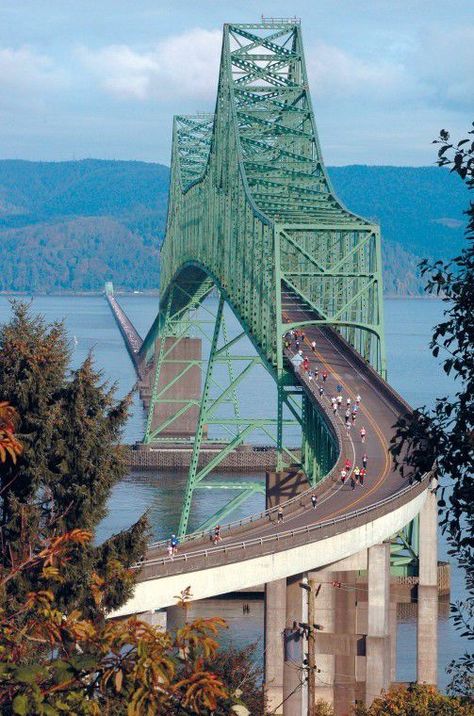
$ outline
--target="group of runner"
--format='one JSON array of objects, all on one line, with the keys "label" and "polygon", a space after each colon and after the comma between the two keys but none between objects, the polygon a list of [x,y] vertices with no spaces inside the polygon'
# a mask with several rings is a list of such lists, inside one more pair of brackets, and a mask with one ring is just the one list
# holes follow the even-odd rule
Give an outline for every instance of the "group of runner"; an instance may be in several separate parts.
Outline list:
[{"label": "group of runner", "polygon": [[[286,349],[295,351],[291,360],[297,372],[305,371],[309,381],[314,380],[319,383],[318,389],[320,398],[324,394],[328,373],[325,369],[321,374],[321,381],[319,380],[320,372],[318,368],[311,366],[308,356],[302,352],[306,337],[303,330],[294,329],[289,331],[284,337],[284,345]],[[358,417],[362,398],[358,393],[354,399],[347,395],[344,403],[343,387],[339,382],[336,387],[336,394],[330,397],[330,401],[334,416],[341,412],[345,405],[344,422],[347,434],[349,435]],[[362,468],[358,465],[352,466],[351,460],[346,460],[345,467],[341,470],[340,477],[343,485],[348,478],[353,491],[357,485],[363,486],[367,471],[367,455],[365,452],[362,457]],[[361,443],[365,444],[367,432],[363,424],[359,431]],[[316,342],[314,338],[309,344],[312,354],[316,355]],[[314,509],[316,504],[312,499]]]},{"label": "group of runner", "polygon": [[368,458],[367,453],[364,453],[362,457],[362,468],[357,465],[352,469],[352,462],[347,458],[344,465],[340,472],[340,477],[342,484],[345,484],[347,478],[349,477],[351,488],[353,491],[358,483],[362,487],[367,473],[367,466]]},{"label": "group of runner", "polygon": [[[314,380],[319,383],[318,390],[321,398],[325,391],[324,383],[326,383],[328,376],[327,370],[319,371],[318,367],[312,367],[307,355],[304,355],[302,346],[304,346],[306,337],[303,330],[294,329],[286,333],[284,337],[284,345],[286,349],[293,349],[295,352],[291,360],[297,372],[304,371],[307,375],[309,381]],[[345,402],[346,409],[344,415],[345,428],[348,434],[349,434],[358,416],[361,399],[361,397],[358,393],[354,401],[348,396]],[[343,401],[343,387],[339,383],[336,387],[336,395],[331,396],[330,400],[334,416],[342,409]],[[365,444],[366,434],[366,429],[364,425],[360,429],[360,434],[361,442]],[[309,345],[313,354],[316,354],[316,342],[313,338]],[[321,374],[322,382],[318,381]]]},{"label": "group of runner", "polygon": [[[179,543],[179,541],[175,534],[172,534],[167,547],[168,556],[173,560],[173,556],[177,554],[177,550]],[[215,546],[222,540],[221,533],[221,527],[219,524],[209,533],[210,540]]]}]

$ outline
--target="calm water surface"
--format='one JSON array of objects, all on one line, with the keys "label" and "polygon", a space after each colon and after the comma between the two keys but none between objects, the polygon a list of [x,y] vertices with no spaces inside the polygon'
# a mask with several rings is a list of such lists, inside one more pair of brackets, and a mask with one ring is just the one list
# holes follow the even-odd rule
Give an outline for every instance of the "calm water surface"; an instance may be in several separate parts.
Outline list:
[{"label": "calm water surface", "polygon": [[[386,339],[390,382],[412,406],[432,405],[435,398],[450,394],[454,388],[427,348],[432,328],[442,317],[442,302],[434,300],[412,299],[386,299],[385,304]],[[33,307],[50,321],[63,319],[70,334],[73,367],[77,367],[92,349],[97,367],[103,371],[104,378],[116,383],[118,396],[131,390],[136,380],[133,367],[124,348],[122,339],[105,299],[101,297],[49,297],[34,297]],[[174,472],[150,473],[136,473],[116,486],[110,499],[109,514],[98,530],[98,540],[128,526],[147,509],[156,537],[168,536],[175,528],[180,507],[186,475]],[[261,647],[263,630],[263,609],[261,601],[244,598],[235,600],[209,600],[204,605],[195,605],[196,613],[223,614],[230,624],[226,639],[231,639],[238,645],[258,640]],[[263,370],[251,383],[244,383],[239,395],[243,414],[269,414],[275,398],[275,389],[271,379]],[[413,618],[406,617],[399,622],[397,679],[410,680],[415,678],[416,635]],[[120,298],[125,310],[143,337],[155,317],[158,303],[156,298],[138,295]],[[439,619],[440,685],[445,686],[448,680],[444,670],[447,663],[462,652],[463,646],[443,610]],[[131,415],[123,437],[127,443],[139,440],[144,433],[144,416],[139,401],[135,396]],[[209,491],[197,491],[191,529],[199,524],[209,513]],[[463,594],[462,576],[452,564],[452,600],[461,599]],[[263,497],[257,496],[241,507],[236,516],[260,510],[263,506]],[[229,499],[228,490],[212,492],[212,512]],[[9,298],[0,296],[0,321],[5,321],[10,314]],[[445,539],[440,535],[440,559],[447,559]],[[245,475],[246,480],[261,480],[262,474]],[[250,603],[250,612],[243,615],[243,603]],[[258,388],[258,401],[254,400],[256,384]],[[234,319],[229,315],[230,325]]]}]

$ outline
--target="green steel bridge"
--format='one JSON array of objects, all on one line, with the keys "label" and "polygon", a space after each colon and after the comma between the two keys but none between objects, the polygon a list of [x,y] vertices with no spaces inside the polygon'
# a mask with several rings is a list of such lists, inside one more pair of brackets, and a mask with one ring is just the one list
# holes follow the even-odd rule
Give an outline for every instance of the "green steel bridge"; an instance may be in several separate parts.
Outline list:
[{"label": "green steel bridge", "polygon": [[[230,487],[211,476],[228,454],[245,443],[256,431],[274,441],[277,452],[276,472],[298,467],[304,472],[309,486],[316,486],[337,466],[343,454],[341,433],[292,366],[291,355],[284,349],[284,336],[291,328],[302,327],[330,345],[332,335],[360,366],[367,366],[380,391],[387,389],[382,290],[381,244],[379,226],[350,212],[335,195],[323,162],[309,90],[300,23],[295,20],[275,20],[252,24],[225,24],[215,113],[174,117],[170,192],[166,236],[161,251],[161,290],[159,312],[142,345],[133,349],[139,371],[149,379],[148,418],[144,443],[150,446],[165,442],[171,425],[192,415],[196,426],[191,460],[178,531],[186,535],[196,489]],[[242,414],[238,399],[238,387],[260,365],[272,376],[275,384],[275,402],[264,417],[250,418]],[[416,523],[412,523],[394,538],[391,561],[401,569],[416,560]],[[230,484],[237,494],[202,526],[203,530],[222,520],[261,486],[250,481],[235,480]],[[228,436],[205,466],[199,457],[208,440],[208,431],[218,424]],[[203,368],[203,385],[198,394],[176,396],[176,387]],[[188,345],[190,335],[209,339],[208,361]],[[287,435],[296,423],[301,431],[301,448],[296,452]],[[229,307],[239,323],[239,332],[231,337],[225,319]],[[232,408],[225,419],[218,412],[224,403]],[[385,451],[391,436],[386,434]]]}]

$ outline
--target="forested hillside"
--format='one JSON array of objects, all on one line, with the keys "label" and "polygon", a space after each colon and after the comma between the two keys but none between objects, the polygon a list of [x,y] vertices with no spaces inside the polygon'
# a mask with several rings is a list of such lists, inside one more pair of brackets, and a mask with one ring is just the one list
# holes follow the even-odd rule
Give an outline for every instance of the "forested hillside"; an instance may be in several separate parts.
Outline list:
[{"label": "forested hillside", "polygon": [[[158,249],[164,233],[169,176],[169,169],[163,165],[140,162],[91,160],[52,163],[0,160],[0,291],[52,292],[101,290],[106,280],[112,280],[117,288],[125,290],[151,290],[159,287],[159,262]],[[329,169],[336,191],[349,209],[382,223],[385,289],[388,294],[416,294],[422,292],[422,285],[416,274],[416,264],[421,256],[444,257],[454,255],[463,240],[464,210],[468,204],[467,191],[446,172],[436,167],[411,168],[350,166]]]}]

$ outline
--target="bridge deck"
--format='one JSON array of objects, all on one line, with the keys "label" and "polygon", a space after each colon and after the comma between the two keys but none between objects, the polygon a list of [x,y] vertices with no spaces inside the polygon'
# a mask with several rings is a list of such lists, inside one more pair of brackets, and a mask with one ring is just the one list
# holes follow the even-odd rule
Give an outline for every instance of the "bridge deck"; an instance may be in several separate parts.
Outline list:
[{"label": "bridge deck", "polygon": [[[333,330],[309,325],[305,330],[304,354],[308,357],[311,370],[319,369],[319,378],[310,380],[307,371],[301,370],[298,379],[304,389],[331,420],[340,438],[341,452],[338,463],[327,480],[323,481],[317,488],[318,502],[316,509],[311,508],[310,491],[284,508],[284,521],[277,524],[275,514],[244,525],[221,529],[222,540],[215,547],[205,538],[180,544],[177,556],[172,560],[167,557],[163,545],[150,548],[139,573],[139,581],[147,580],[241,561],[256,555],[263,550],[281,551],[298,544],[308,543],[350,527],[330,526],[327,522],[349,515],[353,526],[365,523],[408,501],[427,486],[423,483],[407,490],[407,480],[394,470],[387,448],[394,431],[393,426],[398,416],[409,411],[409,407],[397,393]],[[314,315],[287,290],[282,294],[283,314],[288,323],[314,319]],[[343,485],[338,474],[348,458],[352,465],[362,467],[362,456],[365,451],[368,456],[367,474],[363,487],[358,483],[353,491],[348,478]],[[354,403],[358,394],[362,397],[356,422],[348,432],[343,425],[347,397]],[[337,395],[337,385],[342,385],[343,403],[337,414],[333,415],[330,398]],[[365,443],[361,442],[360,429],[363,425],[367,432]],[[319,524],[325,524],[324,530],[313,530]],[[310,348],[313,340],[317,343],[315,353]],[[319,396],[319,385],[324,386],[324,395]],[[329,375],[323,383],[322,374],[325,370]],[[292,352],[287,352],[287,358],[291,358]],[[257,543],[261,539],[260,551]]]},{"label": "bridge deck", "polygon": [[114,296],[107,294],[106,297],[115,319],[122,334],[128,352],[136,368],[137,368],[140,362],[139,355],[140,348],[144,342],[130,320]]}]

